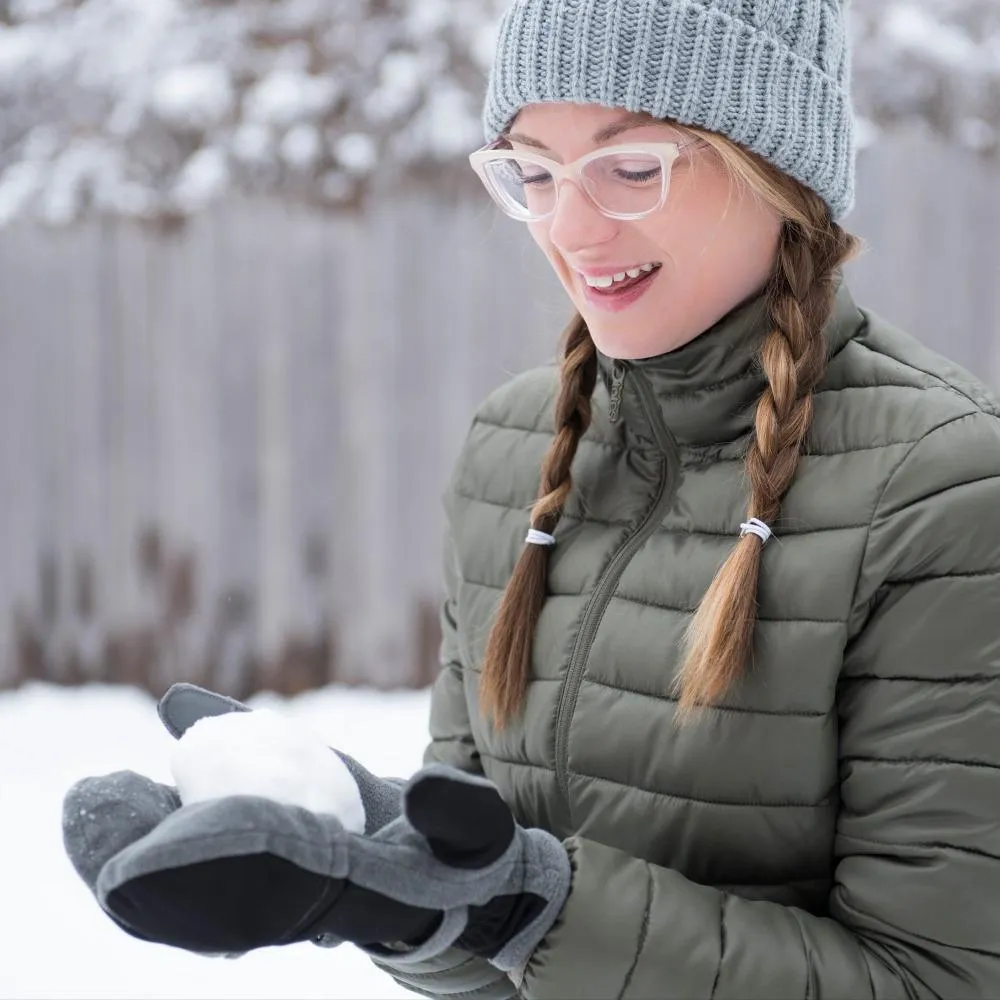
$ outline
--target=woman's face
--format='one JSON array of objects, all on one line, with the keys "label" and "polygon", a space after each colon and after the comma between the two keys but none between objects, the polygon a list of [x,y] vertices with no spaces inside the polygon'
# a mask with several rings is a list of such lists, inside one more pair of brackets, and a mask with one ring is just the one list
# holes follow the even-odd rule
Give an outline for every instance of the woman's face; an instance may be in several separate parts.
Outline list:
[{"label": "woman's face", "polygon": [[[632,222],[606,218],[573,182],[563,182],[554,214],[542,222],[528,224],[535,241],[544,252],[574,304],[586,322],[597,348],[608,357],[627,359],[649,358],[682,347],[762,288],[773,268],[782,224],[777,212],[730,180],[713,151],[704,142],[684,150],[674,164],[666,205],[654,214]],[[536,152],[567,164],[591,151],[621,144],[660,142],[683,137],[667,125],[644,116],[598,106],[562,103],[528,105],[519,114],[510,132],[513,149]],[[609,293],[588,286],[585,278],[624,272],[650,264],[659,265],[634,293]],[[603,142],[594,141],[597,133],[619,123],[629,126]]]}]

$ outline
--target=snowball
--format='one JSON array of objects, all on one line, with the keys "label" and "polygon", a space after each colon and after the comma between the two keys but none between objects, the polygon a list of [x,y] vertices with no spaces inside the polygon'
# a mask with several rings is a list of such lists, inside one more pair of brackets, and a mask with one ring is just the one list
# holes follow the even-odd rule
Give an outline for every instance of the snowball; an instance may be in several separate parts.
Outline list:
[{"label": "snowball", "polygon": [[349,832],[364,833],[365,813],[357,784],[338,755],[303,727],[274,712],[263,709],[200,719],[174,745],[170,763],[175,783],[183,805],[235,795],[257,796],[337,817]]}]

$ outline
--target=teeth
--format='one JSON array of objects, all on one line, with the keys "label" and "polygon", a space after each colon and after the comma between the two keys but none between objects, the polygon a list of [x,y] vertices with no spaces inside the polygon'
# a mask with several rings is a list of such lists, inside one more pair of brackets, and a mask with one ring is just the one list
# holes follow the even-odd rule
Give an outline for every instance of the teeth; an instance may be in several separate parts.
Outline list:
[{"label": "teeth", "polygon": [[634,279],[653,270],[657,265],[652,263],[648,263],[638,267],[612,275],[608,275],[600,277],[592,277],[584,276],[587,284],[591,287],[602,289],[610,288],[615,283],[624,281],[627,279]]}]

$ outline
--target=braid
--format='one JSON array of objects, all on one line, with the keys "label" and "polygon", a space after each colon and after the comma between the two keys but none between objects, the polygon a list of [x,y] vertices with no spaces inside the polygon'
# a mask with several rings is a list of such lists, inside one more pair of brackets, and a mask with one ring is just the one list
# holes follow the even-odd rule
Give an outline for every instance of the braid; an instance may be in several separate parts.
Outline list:
[{"label": "braid", "polygon": [[[528,685],[533,637],[546,595],[549,549],[539,545],[525,545],[502,597],[486,646],[480,690],[480,707],[501,728],[520,711]],[[560,389],[555,409],[555,437],[543,461],[538,498],[531,511],[531,527],[550,534],[554,531],[572,487],[571,465],[580,441],[592,421],[591,398],[597,381],[597,352],[585,323],[578,314],[564,334]]]},{"label": "braid", "polygon": [[[760,362],[768,383],[756,409],[755,433],[745,460],[750,487],[748,516],[773,525],[795,472],[813,417],[813,392],[826,369],[826,339],[821,335],[834,306],[836,270],[854,254],[857,240],[832,221],[820,200],[809,198],[808,225],[789,221],[784,224],[776,265],[767,292],[773,329],[761,345]],[[695,707],[714,703],[739,678],[751,659],[762,545],[759,538],[749,535],[741,538],[711,584],[691,624],[688,635],[687,657],[674,686],[679,696],[678,717],[684,719]]]}]

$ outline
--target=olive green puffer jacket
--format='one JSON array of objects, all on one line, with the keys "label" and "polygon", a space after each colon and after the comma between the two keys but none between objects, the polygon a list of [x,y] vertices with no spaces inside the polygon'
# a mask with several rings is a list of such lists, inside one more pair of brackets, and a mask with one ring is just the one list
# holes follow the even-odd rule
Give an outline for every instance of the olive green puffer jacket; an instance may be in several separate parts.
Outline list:
[{"label": "olive green puffer jacket", "polygon": [[[475,418],[447,500],[450,528],[443,668],[433,693],[429,758],[488,775],[524,823],[564,837],[574,868],[574,887],[562,916],[530,962],[518,987],[526,997],[829,998],[1000,997],[1000,422],[997,405],[971,377],[855,305],[842,284],[827,335],[831,362],[816,396],[813,430],[763,557],[754,666],[721,703],[687,728],[675,728],[671,687],[685,625],[737,536],[747,500],[742,461],[763,381],[753,357],[766,317],[761,300],[741,307],[692,344],[661,358],[615,365],[602,357],[593,424],[574,460],[575,489],[558,529],[524,717],[498,735],[477,712],[478,673],[491,616],[523,545],[543,455],[551,441],[556,368],[528,372],[489,397]],[[515,985],[484,962],[453,952],[425,966],[390,968],[399,981],[430,996],[493,998],[517,995]]]}]

